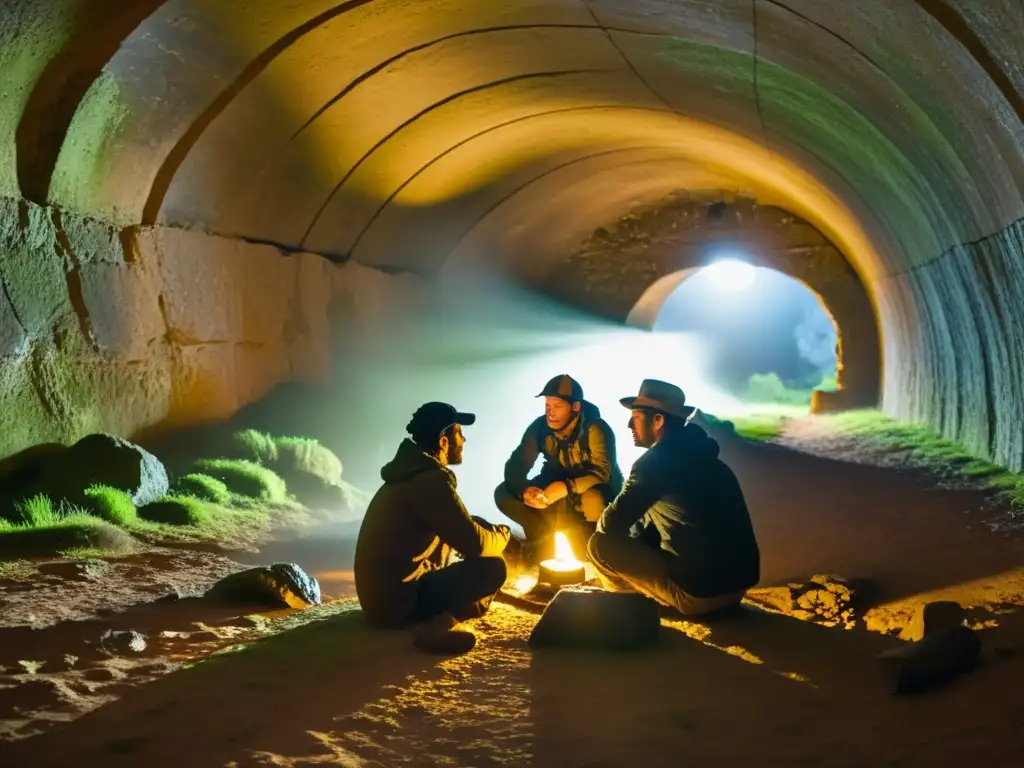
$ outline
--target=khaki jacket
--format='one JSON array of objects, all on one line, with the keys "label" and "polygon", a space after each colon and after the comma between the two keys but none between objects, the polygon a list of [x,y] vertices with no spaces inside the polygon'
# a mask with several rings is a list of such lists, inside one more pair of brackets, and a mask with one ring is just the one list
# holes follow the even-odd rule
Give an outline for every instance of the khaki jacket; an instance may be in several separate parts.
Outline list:
[{"label": "khaki jacket", "polygon": [[455,475],[407,438],[400,445],[393,460],[381,469],[383,484],[371,500],[359,531],[355,554],[354,573],[356,590],[364,614],[371,623],[380,626],[400,626],[407,621],[416,604],[417,580],[426,573],[447,566],[453,549],[465,558],[501,555],[507,543],[506,537],[472,520],[457,492]]}]

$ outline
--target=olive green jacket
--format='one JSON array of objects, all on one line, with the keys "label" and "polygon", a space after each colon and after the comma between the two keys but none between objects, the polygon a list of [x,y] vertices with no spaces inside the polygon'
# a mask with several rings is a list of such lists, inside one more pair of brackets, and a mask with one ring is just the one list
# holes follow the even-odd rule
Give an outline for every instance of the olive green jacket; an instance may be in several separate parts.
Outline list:
[{"label": "olive green jacket", "polygon": [[[527,427],[520,442],[505,464],[504,473],[506,487],[513,496],[520,499],[526,488],[532,485],[542,487],[554,481],[565,481],[576,506],[580,495],[593,488],[598,488],[609,502],[620,492],[624,482],[622,472],[617,463],[615,437],[609,425],[601,418],[599,408],[585,401],[579,415],[563,430],[556,432],[549,428],[544,417],[539,417]],[[531,480],[529,475],[540,455],[544,460],[539,476]]]}]

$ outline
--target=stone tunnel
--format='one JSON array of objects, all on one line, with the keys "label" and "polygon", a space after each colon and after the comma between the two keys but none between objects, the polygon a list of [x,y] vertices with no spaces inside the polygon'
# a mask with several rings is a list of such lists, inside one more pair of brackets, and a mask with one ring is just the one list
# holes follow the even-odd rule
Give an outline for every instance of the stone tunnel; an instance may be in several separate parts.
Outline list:
[{"label": "stone tunnel", "polygon": [[[101,430],[128,436],[226,418],[285,380],[322,381],[331,374],[332,334],[360,335],[385,326],[389,312],[464,265],[486,263],[561,300],[625,322],[651,311],[665,292],[701,263],[701,244],[726,236],[751,243],[759,260],[808,284],[833,314],[843,343],[843,405],[879,405],[891,416],[927,424],[981,456],[1023,469],[1024,364],[1024,60],[1024,7],[1016,0],[858,0],[841,4],[824,0],[316,0],[254,3],[237,0],[10,0],[0,25],[0,206],[0,455]],[[578,280],[554,279],[567,267]]]}]

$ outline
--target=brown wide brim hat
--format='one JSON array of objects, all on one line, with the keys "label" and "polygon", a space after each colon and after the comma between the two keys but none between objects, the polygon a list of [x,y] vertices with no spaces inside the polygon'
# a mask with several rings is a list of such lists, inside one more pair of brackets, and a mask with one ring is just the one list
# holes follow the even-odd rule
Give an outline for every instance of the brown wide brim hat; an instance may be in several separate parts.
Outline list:
[{"label": "brown wide brim hat", "polygon": [[678,386],[665,382],[653,379],[646,379],[642,382],[638,396],[621,398],[619,403],[628,409],[650,409],[688,420],[697,412],[697,408],[686,404],[684,392]]}]

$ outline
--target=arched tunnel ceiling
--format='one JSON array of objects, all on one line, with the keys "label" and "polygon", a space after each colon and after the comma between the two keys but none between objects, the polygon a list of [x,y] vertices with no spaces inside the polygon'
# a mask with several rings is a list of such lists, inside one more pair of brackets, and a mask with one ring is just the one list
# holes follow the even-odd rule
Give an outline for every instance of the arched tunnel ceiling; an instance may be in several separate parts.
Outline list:
[{"label": "arched tunnel ceiling", "polygon": [[[101,0],[16,0],[4,31],[5,68],[17,81],[5,94],[8,131],[18,154],[4,159],[2,187],[126,225],[165,222],[388,266],[430,272],[493,216],[515,221],[514,210],[556,179],[574,205],[604,210],[690,183],[729,185],[790,208],[819,226],[848,254],[869,281],[933,260],[954,245],[983,238],[1024,216],[1024,55],[1006,30],[1024,30],[1024,13],[1018,0],[991,0],[983,10],[968,0],[785,0],[365,0],[250,3],[246,0]],[[634,176],[639,162],[653,178],[639,189]],[[587,194],[595,168],[607,182]],[[101,25],[89,10],[111,14]]]}]

